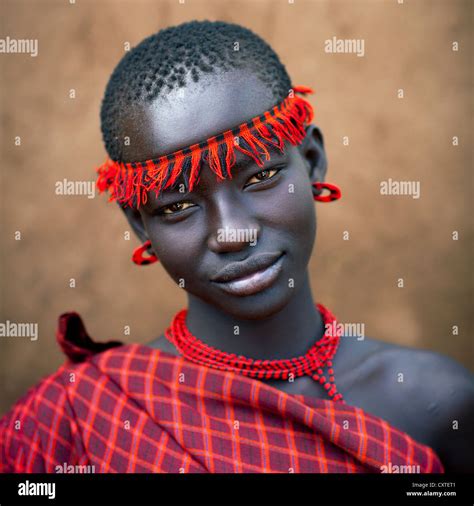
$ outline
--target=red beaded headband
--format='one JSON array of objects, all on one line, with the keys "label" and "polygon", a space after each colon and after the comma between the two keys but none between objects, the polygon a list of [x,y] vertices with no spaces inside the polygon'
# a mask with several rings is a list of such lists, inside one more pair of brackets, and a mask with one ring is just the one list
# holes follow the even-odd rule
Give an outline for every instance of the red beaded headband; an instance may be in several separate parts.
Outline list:
[{"label": "red beaded headband", "polygon": [[275,147],[283,152],[285,140],[294,145],[300,144],[306,136],[305,127],[313,120],[313,110],[311,104],[302,97],[297,97],[296,93],[305,95],[314,92],[311,88],[296,85],[282,102],[263,114],[231,130],[210,138],[205,141],[152,160],[125,163],[108,159],[97,170],[98,175],[96,184],[100,193],[108,190],[110,194],[109,201],[116,201],[125,206],[136,207],[147,202],[147,192],[153,190],[157,194],[174,184],[179,176],[183,175],[190,192],[199,179],[199,170],[202,163],[207,163],[212,171],[221,179],[232,178],[231,169],[235,162],[235,149],[252,158],[259,167],[263,166],[265,160],[271,159],[268,148]]}]

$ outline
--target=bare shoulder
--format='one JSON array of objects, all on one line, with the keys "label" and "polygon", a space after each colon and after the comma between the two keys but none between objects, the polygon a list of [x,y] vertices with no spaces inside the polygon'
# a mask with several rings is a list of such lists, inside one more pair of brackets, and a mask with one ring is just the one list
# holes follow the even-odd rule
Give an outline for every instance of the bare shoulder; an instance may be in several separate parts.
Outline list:
[{"label": "bare shoulder", "polygon": [[415,430],[423,430],[428,443],[437,451],[447,471],[474,472],[474,458],[471,450],[474,445],[474,375],[459,362],[441,353],[395,345],[378,341],[378,345],[372,344],[376,348],[374,364],[380,374],[379,378],[389,398],[395,403]]},{"label": "bare shoulder", "polygon": [[473,374],[465,367],[457,361],[446,355],[433,351],[407,347],[388,343],[384,343],[379,349],[381,360],[388,365],[392,363],[405,370],[412,377],[416,376],[420,379],[431,379],[430,383],[434,383],[439,387],[452,384],[452,382],[456,382],[457,386],[464,383],[466,387],[473,386]]},{"label": "bare shoulder", "polygon": [[414,390],[411,394],[419,401],[440,399],[446,405],[453,407],[457,404],[474,399],[474,375],[464,366],[449,356],[437,352],[395,345],[388,343],[383,343],[377,350],[378,366],[388,376],[396,379],[398,383],[405,384]]},{"label": "bare shoulder", "polygon": [[370,359],[372,366],[390,373],[395,372],[400,373],[399,381],[404,382],[404,376],[408,379],[413,378],[430,380],[428,386],[434,382],[439,386],[447,385],[453,382],[464,383],[466,387],[473,386],[474,375],[460,363],[448,356],[437,352],[404,346],[366,337],[360,341],[355,338],[343,338],[349,340],[351,344],[346,344],[346,349],[341,350],[346,360],[351,357],[359,362],[361,358]]}]

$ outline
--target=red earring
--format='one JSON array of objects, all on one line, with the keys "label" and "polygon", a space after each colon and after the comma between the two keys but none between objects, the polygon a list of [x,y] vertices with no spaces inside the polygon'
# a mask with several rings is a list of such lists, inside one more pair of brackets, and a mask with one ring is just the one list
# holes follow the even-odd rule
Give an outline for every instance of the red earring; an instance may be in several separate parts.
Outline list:
[{"label": "red earring", "polygon": [[341,198],[341,191],[339,187],[333,184],[327,183],[321,183],[317,182],[312,184],[313,187],[318,190],[328,190],[330,193],[326,195],[314,195],[314,200],[321,202],[329,202],[337,200]]},{"label": "red earring", "polygon": [[154,263],[160,260],[157,257],[154,253],[150,253],[146,256],[142,255],[151,247],[151,241],[147,240],[144,244],[135,249],[132,256],[132,261],[138,265],[146,265]]}]

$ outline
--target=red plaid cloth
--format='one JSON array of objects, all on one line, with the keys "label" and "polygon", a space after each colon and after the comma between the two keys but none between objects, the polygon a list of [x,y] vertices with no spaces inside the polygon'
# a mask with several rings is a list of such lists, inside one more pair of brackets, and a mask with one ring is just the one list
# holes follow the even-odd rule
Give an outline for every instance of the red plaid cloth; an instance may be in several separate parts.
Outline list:
[{"label": "red plaid cloth", "polygon": [[120,346],[115,342],[98,345],[87,336],[79,315],[70,312],[61,317],[58,337],[71,360],[28,392],[0,422],[0,472],[56,472],[56,466],[75,465],[93,465],[95,472],[246,473],[278,472],[338,473],[381,472],[381,465],[420,466],[411,468],[416,473],[444,473],[442,464],[432,449],[415,441],[383,420],[352,406],[306,396],[286,394],[257,380],[196,365],[182,358],[138,344]]}]

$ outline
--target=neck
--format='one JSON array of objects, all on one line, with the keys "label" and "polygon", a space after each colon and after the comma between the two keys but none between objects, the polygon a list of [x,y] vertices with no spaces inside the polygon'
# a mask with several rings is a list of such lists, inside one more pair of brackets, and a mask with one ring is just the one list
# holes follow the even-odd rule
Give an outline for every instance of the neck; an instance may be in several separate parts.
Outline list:
[{"label": "neck", "polygon": [[[305,354],[317,340],[323,336],[324,332],[323,322],[313,300],[307,272],[303,283],[286,306],[274,315],[261,320],[252,320],[238,319],[188,293],[188,311],[186,321],[187,327],[192,334],[205,343],[224,352],[242,355],[248,358],[273,360],[293,358]],[[239,327],[239,335],[234,334],[234,326]]]}]

